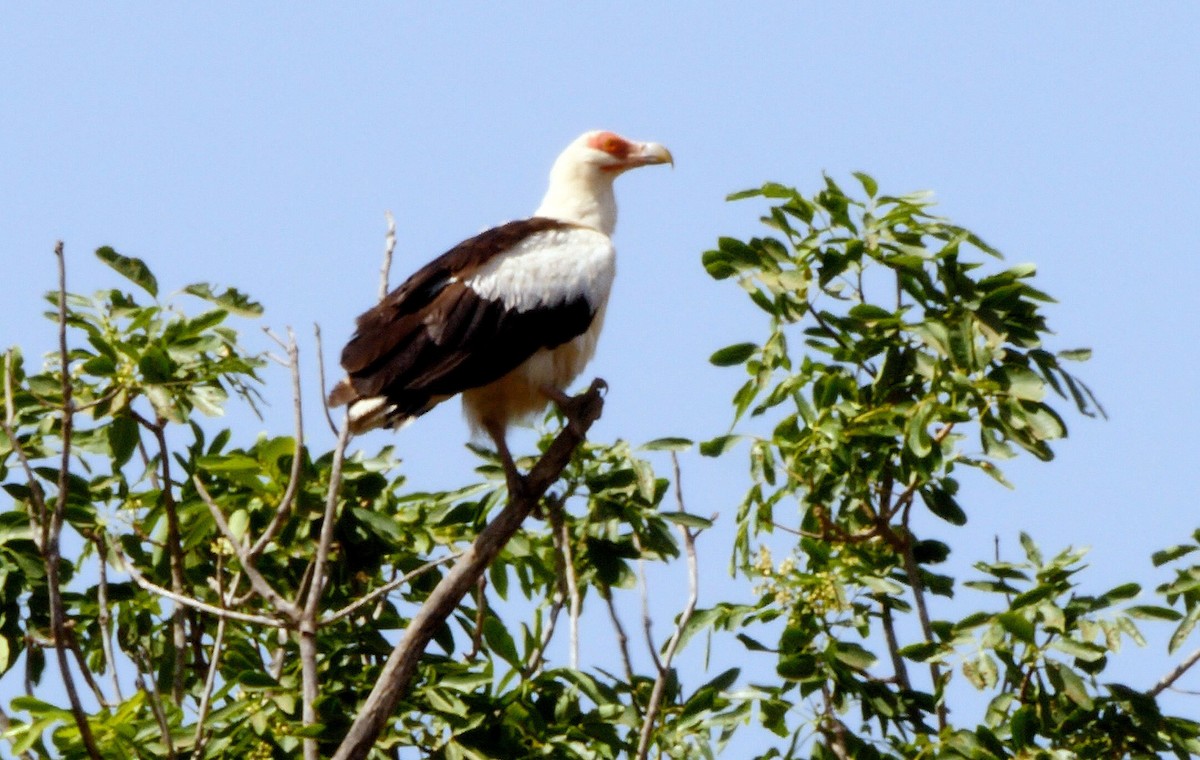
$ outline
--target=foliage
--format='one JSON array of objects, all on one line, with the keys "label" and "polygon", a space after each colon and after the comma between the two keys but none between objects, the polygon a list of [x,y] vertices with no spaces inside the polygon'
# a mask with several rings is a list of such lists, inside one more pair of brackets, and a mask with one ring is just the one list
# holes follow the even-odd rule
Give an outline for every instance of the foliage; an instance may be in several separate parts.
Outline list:
[{"label": "foliage", "polygon": [[[1086,415],[1103,413],[1086,385],[1065,368],[1086,350],[1052,351],[1033,266],[984,266],[999,255],[973,233],[930,215],[926,196],[880,196],[871,177],[857,174],[866,198],[851,197],[830,179],[812,198],[775,183],[733,197],[767,199],[770,237],[722,240],[702,261],[713,278],[737,282],[767,319],[766,338],[717,350],[711,362],[747,373],[733,401],[733,429],[698,446],[708,457],[748,456],[749,489],[720,535],[651,466],[693,446],[687,439],[583,444],[541,505],[541,520],[527,521],[440,630],[372,753],[374,757],[521,758],[713,757],[754,723],[778,739],[758,757],[1117,757],[1200,752],[1200,724],[1163,714],[1156,698],[1196,657],[1147,690],[1104,681],[1104,670],[1126,642],[1142,643],[1142,620],[1173,624],[1170,652],[1178,653],[1200,619],[1200,533],[1152,558],[1175,573],[1158,587],[1160,604],[1133,603],[1141,587],[1131,582],[1094,597],[1079,592],[1083,553],[1070,548],[1049,559],[1022,533],[1023,559],[979,562],[964,580],[937,571],[952,547],[917,535],[913,515],[922,510],[954,527],[968,522],[962,468],[981,471],[1007,486],[999,463],[1023,451],[1048,461],[1067,427],[1053,400],[1064,399]],[[4,358],[0,481],[13,507],[0,516],[0,666],[24,672],[24,693],[7,704],[4,735],[14,755],[45,757],[309,757],[333,755],[404,628],[506,499],[500,467],[483,449],[478,481],[438,494],[410,491],[394,451],[314,451],[307,441],[297,390],[294,434],[248,436],[217,423],[231,396],[257,404],[264,358],[245,349],[232,319],[257,317],[261,310],[246,294],[198,283],[166,298],[147,264],[103,247],[96,254],[137,289],[50,295],[66,344],[38,370],[14,348]],[[647,562],[686,564],[690,586],[666,639],[648,639],[645,654],[630,652],[637,630],[620,619],[638,600]],[[697,610],[697,551],[717,552],[724,534],[748,596]],[[556,661],[581,619],[610,625],[619,669]],[[744,649],[744,668],[683,669],[674,656],[700,642]],[[989,699],[979,720],[945,710],[949,683],[959,676]],[[978,591],[979,608],[953,621],[935,618],[928,599],[962,588]],[[64,700],[44,670],[49,652],[69,663],[83,694]],[[280,342],[298,388],[301,375],[295,338]]]}]

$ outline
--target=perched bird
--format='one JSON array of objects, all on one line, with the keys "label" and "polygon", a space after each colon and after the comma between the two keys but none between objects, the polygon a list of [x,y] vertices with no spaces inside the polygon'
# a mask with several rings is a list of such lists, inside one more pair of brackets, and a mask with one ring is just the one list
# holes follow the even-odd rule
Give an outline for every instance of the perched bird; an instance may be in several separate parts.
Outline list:
[{"label": "perched bird", "polygon": [[348,404],[349,426],[354,434],[378,427],[398,428],[456,394],[462,394],[464,412],[473,430],[486,432],[498,449],[510,487],[523,483],[505,442],[508,425],[530,418],[554,400],[571,419],[566,389],[594,354],[615,272],[615,252],[611,238],[617,221],[613,180],[626,170],[650,164],[674,163],[670,152],[660,144],[631,141],[606,130],[582,134],[561,153],[551,169],[547,193],[532,217],[503,224],[466,240],[430,262],[356,320],[356,331],[340,355],[347,376],[330,393],[330,406]]}]

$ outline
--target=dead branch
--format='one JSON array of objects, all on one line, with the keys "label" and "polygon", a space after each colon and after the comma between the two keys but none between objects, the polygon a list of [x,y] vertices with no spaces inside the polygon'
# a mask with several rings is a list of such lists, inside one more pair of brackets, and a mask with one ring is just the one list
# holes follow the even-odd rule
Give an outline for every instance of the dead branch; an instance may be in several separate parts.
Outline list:
[{"label": "dead branch", "polygon": [[393,580],[361,597],[339,610],[323,617],[320,622],[322,626],[327,625],[351,614],[361,608],[370,604],[376,599],[387,594],[437,566],[450,562],[461,556],[462,552],[458,552],[438,559],[427,562],[399,578]]},{"label": "dead branch", "polygon": [[361,760],[366,757],[401,697],[408,688],[427,644],[483,573],[569,463],[574,452],[591,426],[601,414],[603,381],[596,379],[584,394],[576,397],[580,414],[575,424],[565,426],[531,470],[520,493],[510,495],[508,504],[483,530],[432,592],[414,617],[386,663],[380,676],[334,756],[334,760]]},{"label": "dead branch", "polygon": [[[193,739],[194,754],[199,757],[203,757],[203,750],[206,738],[204,728],[219,666],[226,624],[225,618],[221,617],[218,621],[211,654],[209,658],[209,666],[199,704],[196,721],[196,727]],[[219,600],[224,604],[225,594],[223,579],[223,554],[218,554],[215,571],[216,588]]]},{"label": "dead branch", "polygon": [[378,300],[382,302],[390,290],[389,286],[390,270],[396,242],[396,225],[394,217],[391,211],[386,211],[385,215],[387,226],[387,233],[385,239],[385,249],[383,261],[381,267]]}]

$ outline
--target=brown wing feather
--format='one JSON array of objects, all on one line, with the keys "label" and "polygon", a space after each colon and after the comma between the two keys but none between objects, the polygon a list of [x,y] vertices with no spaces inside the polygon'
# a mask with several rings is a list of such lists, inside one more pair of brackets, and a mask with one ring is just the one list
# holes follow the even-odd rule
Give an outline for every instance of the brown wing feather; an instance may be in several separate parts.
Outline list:
[{"label": "brown wing feather", "polygon": [[383,395],[396,407],[395,416],[408,416],[425,412],[432,400],[491,382],[511,370],[540,348],[557,346],[586,330],[594,314],[584,297],[549,309],[535,309],[522,312],[507,311],[499,302],[484,300],[462,282],[477,269],[530,234],[573,225],[548,219],[535,218],[503,225],[471,238],[422,268],[375,307],[358,317],[356,333],[342,352],[342,364],[349,374],[347,387],[339,385],[331,396],[331,403]]}]

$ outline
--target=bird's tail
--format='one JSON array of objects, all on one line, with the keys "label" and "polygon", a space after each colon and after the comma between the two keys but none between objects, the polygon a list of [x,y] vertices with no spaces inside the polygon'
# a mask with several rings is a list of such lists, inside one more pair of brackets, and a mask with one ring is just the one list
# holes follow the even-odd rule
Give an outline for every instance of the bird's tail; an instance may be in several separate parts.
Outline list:
[{"label": "bird's tail", "polygon": [[339,382],[330,393],[328,403],[330,407],[348,405],[348,423],[351,434],[359,434],[379,427],[391,427],[399,429],[413,419],[412,415],[398,413],[397,407],[384,396],[360,397],[347,378]]}]

